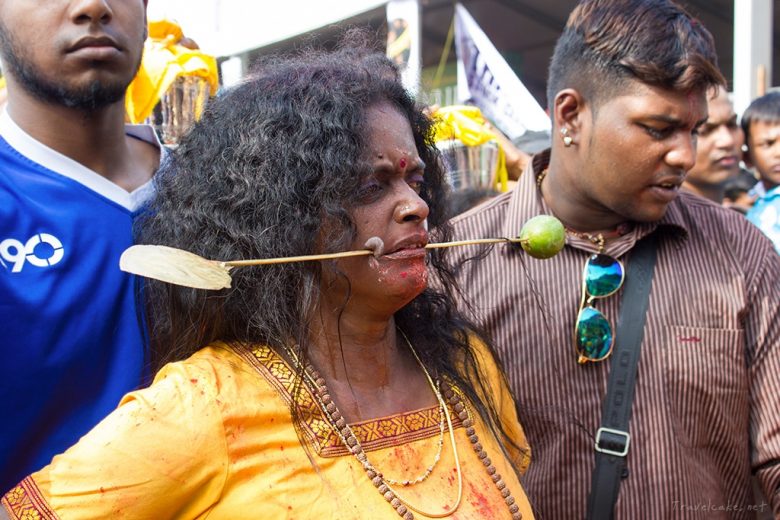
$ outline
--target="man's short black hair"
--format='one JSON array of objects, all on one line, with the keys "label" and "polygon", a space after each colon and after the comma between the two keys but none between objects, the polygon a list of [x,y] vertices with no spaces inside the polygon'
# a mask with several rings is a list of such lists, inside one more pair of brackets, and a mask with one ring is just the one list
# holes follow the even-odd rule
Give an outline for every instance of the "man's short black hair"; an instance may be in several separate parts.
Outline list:
[{"label": "man's short black hair", "polygon": [[565,88],[574,88],[594,105],[613,96],[632,79],[653,86],[684,92],[707,89],[726,82],[717,67],[717,57],[712,36],[699,22],[671,0],[582,0],[570,15],[563,33],[556,45],[549,69],[547,93],[549,107],[552,112],[556,95]]}]

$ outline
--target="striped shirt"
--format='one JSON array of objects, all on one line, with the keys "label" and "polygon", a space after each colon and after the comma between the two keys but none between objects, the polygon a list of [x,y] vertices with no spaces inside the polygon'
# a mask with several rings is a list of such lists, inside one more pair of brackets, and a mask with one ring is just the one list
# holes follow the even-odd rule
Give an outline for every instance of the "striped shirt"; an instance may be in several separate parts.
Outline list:
[{"label": "striped shirt", "polygon": [[[658,256],[652,284],[630,424],[631,444],[627,459],[628,477],[623,479],[615,509],[616,519],[664,518],[669,519],[755,518],[757,512],[773,510],[780,519],[780,259],[769,241],[742,216],[691,194],[680,193],[659,222],[636,224],[623,235],[607,241],[605,252],[628,264],[635,241],[655,230],[659,237]],[[583,263],[597,248],[587,240],[569,235],[565,249],[551,260],[537,260],[510,246],[495,246],[485,257],[464,263],[458,275],[463,289],[479,319],[493,336],[519,404],[520,418],[532,448],[532,462],[523,483],[540,519],[584,519],[595,460],[594,447],[610,365],[609,361],[579,365],[573,344],[573,332],[580,301]],[[536,156],[514,189],[454,219],[455,239],[517,236],[526,219],[549,212],[534,181],[550,156],[547,152]],[[595,303],[615,328],[623,290]],[[450,250],[456,264],[481,250],[475,247]],[[755,474],[768,500],[753,497],[750,474]]]}]

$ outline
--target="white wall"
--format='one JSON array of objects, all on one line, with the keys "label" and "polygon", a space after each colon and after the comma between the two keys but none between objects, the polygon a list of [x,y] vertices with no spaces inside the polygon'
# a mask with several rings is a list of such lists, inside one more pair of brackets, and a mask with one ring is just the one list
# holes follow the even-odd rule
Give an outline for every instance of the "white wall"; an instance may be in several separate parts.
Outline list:
[{"label": "white wall", "polygon": [[169,18],[178,22],[186,34],[197,42],[203,51],[218,57],[231,56],[336,22],[386,3],[385,0],[149,0],[148,11],[150,19]]}]

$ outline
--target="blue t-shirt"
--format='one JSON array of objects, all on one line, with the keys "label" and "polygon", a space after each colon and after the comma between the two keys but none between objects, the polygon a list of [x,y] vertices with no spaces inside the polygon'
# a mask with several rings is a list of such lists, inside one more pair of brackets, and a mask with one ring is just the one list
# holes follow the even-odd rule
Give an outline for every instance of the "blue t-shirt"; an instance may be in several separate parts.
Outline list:
[{"label": "blue t-shirt", "polygon": [[772,240],[778,253],[780,253],[780,186],[776,186],[759,198],[747,214],[747,219],[760,228],[762,232]]},{"label": "blue t-shirt", "polygon": [[[144,368],[144,350],[135,300],[134,277],[119,270],[119,255],[132,244],[132,222],[138,208],[151,192],[151,182],[130,194],[93,171],[34,140],[11,121],[7,113],[0,116],[0,337],[3,359],[0,365],[0,494],[68,448],[116,407],[123,394],[141,385]],[[127,132],[150,142],[155,139],[150,128],[137,127]]]}]

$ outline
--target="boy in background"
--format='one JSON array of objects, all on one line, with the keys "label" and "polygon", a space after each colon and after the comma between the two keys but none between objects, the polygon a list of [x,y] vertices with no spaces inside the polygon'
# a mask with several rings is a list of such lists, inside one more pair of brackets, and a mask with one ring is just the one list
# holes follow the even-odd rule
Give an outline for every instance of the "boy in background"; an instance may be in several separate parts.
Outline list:
[{"label": "boy in background", "polygon": [[741,122],[746,138],[747,150],[745,154],[745,163],[759,173],[760,181],[756,187],[759,197],[752,209],[747,214],[747,218],[761,229],[773,242],[779,253],[780,250],[780,91],[774,91],[755,99],[744,113]]}]

